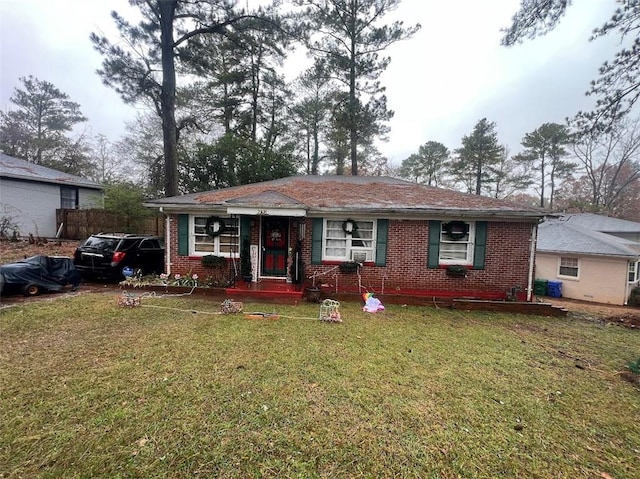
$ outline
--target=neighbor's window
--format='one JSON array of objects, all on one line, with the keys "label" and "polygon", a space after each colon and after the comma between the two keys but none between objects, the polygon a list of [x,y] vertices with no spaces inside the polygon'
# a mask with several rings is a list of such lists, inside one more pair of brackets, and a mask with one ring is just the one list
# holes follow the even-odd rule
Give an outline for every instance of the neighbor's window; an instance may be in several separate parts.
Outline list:
[{"label": "neighbor's window", "polygon": [[337,220],[325,219],[324,229],[323,260],[369,262],[375,260],[375,240],[376,222],[359,220],[355,221],[351,233],[346,232],[345,224],[346,220]]},{"label": "neighbor's window", "polygon": [[192,216],[191,219],[191,254],[196,255],[208,255],[212,254],[226,257],[230,257],[232,253],[237,253],[239,250],[239,239],[238,218],[224,218],[225,229],[222,233],[214,237],[209,236],[205,230],[207,221],[207,217],[197,217]]},{"label": "neighbor's window", "polygon": [[473,239],[475,236],[475,223],[471,222],[453,221],[448,223],[444,222],[441,225],[440,237],[439,260],[439,264],[449,265],[458,264],[465,265],[469,265],[473,264],[473,254],[474,248]]},{"label": "neighbor's window", "polygon": [[77,188],[67,187],[60,187],[60,194],[61,202],[60,200],[61,209],[77,209],[79,205],[78,190]]},{"label": "neighbor's window", "polygon": [[628,282],[630,283],[634,283],[640,279],[639,274],[640,276],[640,261],[638,262],[629,262],[628,271]]},{"label": "neighbor's window", "polygon": [[565,257],[560,258],[559,274],[560,276],[578,277],[579,269],[579,264],[577,258]]}]

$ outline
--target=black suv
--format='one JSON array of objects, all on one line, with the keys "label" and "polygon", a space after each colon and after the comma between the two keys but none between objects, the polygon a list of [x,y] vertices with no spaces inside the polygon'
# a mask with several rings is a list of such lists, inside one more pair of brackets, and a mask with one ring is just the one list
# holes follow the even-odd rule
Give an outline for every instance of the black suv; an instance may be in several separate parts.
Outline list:
[{"label": "black suv", "polygon": [[165,252],[163,237],[134,234],[100,233],[91,236],[78,247],[74,254],[74,266],[85,277],[97,277],[115,280],[120,280],[132,274],[141,275],[162,273],[164,269],[164,256]]}]

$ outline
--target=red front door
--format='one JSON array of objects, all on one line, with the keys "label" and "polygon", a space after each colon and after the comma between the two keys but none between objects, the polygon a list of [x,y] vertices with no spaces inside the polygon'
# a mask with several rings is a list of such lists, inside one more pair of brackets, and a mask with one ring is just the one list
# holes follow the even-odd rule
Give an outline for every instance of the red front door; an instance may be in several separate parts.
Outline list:
[{"label": "red front door", "polygon": [[287,218],[271,217],[265,217],[263,220],[263,234],[262,243],[263,247],[262,264],[262,272],[263,276],[282,277],[287,277],[287,261],[289,220]]}]

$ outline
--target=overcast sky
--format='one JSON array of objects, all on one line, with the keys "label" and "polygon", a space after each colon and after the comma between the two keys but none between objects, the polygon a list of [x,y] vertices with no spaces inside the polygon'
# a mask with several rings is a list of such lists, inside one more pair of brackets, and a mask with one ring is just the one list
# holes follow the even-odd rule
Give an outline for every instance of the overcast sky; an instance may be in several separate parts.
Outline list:
[{"label": "overcast sky", "polygon": [[[583,94],[592,79],[596,78],[598,67],[619,48],[619,39],[612,37],[588,42],[590,32],[609,18],[615,7],[614,0],[583,0],[570,7],[567,15],[556,30],[546,36],[509,49],[500,46],[501,28],[507,27],[519,4],[519,0],[405,0],[388,19],[403,19],[407,24],[422,23],[422,29],[411,39],[393,45],[387,52],[393,60],[381,80],[387,88],[388,106],[395,111],[388,142],[380,145],[380,150],[396,165],[429,140],[440,141],[451,149],[459,147],[462,136],[471,132],[476,122],[483,117],[496,122],[500,142],[509,146],[512,154],[519,152],[522,137],[545,122],[560,122],[580,109],[588,109],[593,101]],[[125,121],[135,118],[135,109],[124,104],[112,90],[104,86],[95,72],[100,66],[101,56],[93,50],[88,38],[91,31],[103,32],[116,39],[115,28],[110,17],[111,9],[126,15],[132,12],[126,0],[0,0],[0,109],[11,109],[9,98],[20,84],[19,77],[31,75],[50,82],[80,104],[93,134],[103,133],[112,141],[118,140],[125,130]]]}]

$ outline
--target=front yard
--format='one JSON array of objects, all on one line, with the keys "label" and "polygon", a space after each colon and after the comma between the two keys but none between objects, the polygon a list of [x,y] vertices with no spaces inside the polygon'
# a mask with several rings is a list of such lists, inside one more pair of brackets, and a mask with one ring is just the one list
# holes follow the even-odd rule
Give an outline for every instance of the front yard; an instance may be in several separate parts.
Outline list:
[{"label": "front yard", "polygon": [[366,314],[354,303],[341,305],[342,324],[317,321],[318,306],[245,305],[245,310],[280,313],[279,320],[250,320],[241,315],[218,315],[219,304],[202,299],[142,297],[142,307],[118,308],[115,294],[85,294],[22,304],[0,311],[0,477],[95,478],[287,477],[546,478],[636,478],[640,455],[640,387],[621,378],[626,365],[640,357],[640,331],[590,321],[464,312],[390,305],[385,313]]}]

